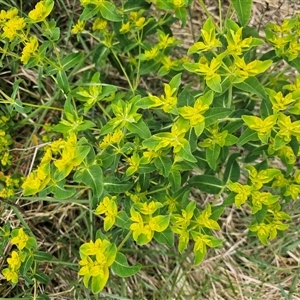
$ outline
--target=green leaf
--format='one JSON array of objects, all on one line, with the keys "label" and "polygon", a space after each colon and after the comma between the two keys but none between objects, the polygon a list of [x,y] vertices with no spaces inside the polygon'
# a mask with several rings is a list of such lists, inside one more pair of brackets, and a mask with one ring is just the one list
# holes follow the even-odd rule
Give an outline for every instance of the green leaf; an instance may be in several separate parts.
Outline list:
[{"label": "green leaf", "polygon": [[106,274],[102,277],[101,275],[94,276],[92,277],[91,286],[91,290],[93,293],[94,294],[99,293],[105,286],[107,282],[108,278],[108,274]]},{"label": "green leaf", "polygon": [[141,65],[140,72],[139,70],[140,75],[145,75],[158,70],[161,64],[160,62],[153,60],[149,60],[151,61],[142,62]]},{"label": "green leaf", "polygon": [[218,205],[220,206],[216,206],[212,207],[212,215],[211,213],[210,219],[217,221],[220,217],[224,211],[225,207],[224,205]]},{"label": "green leaf", "polygon": [[215,170],[217,166],[218,160],[220,154],[221,148],[219,145],[215,144],[213,148],[214,149],[207,148],[206,151],[206,158],[207,162],[212,169]]},{"label": "green leaf", "polygon": [[147,10],[150,8],[151,4],[152,3],[149,3],[144,0],[135,0],[133,1],[126,1],[125,5],[124,6],[124,13],[126,14],[131,11],[137,11],[142,9]]},{"label": "green leaf", "polygon": [[171,82],[170,80],[169,84],[172,90],[173,88],[178,89],[180,85],[181,81],[181,76],[182,74],[180,73],[176,75],[171,79]]},{"label": "green leaf", "polygon": [[103,191],[103,175],[101,167],[98,165],[92,165],[83,171],[81,180],[82,180],[83,183],[92,188],[93,192],[95,197],[100,197]]},{"label": "green leaf", "polygon": [[189,184],[194,185],[202,191],[206,193],[213,194],[217,194],[222,190],[223,186],[222,181],[214,176],[210,175],[198,175],[193,177],[189,180]]},{"label": "green leaf", "polygon": [[157,168],[162,174],[164,177],[168,177],[169,173],[170,173],[172,164],[172,160],[169,157],[165,156],[158,156],[158,157],[154,159],[154,163]]},{"label": "green leaf", "polygon": [[54,195],[55,198],[60,199],[66,199],[72,197],[75,193],[76,192],[75,189],[70,189],[68,190],[64,188],[65,180],[61,180],[51,187],[51,191]]},{"label": "green leaf", "polygon": [[234,84],[235,87],[243,91],[249,92],[254,94],[258,95],[264,99],[268,98],[267,97],[267,95],[262,85],[261,85],[256,77],[250,77],[246,79],[243,82]]},{"label": "green leaf", "polygon": [[29,238],[26,243],[26,248],[29,249],[37,249],[37,242],[35,238],[33,237],[29,237]]},{"label": "green leaf", "polygon": [[183,149],[182,147],[178,153],[178,156],[183,159],[190,162],[197,162],[196,158],[192,155],[191,151],[190,146],[187,140],[186,139],[183,143]]},{"label": "green leaf", "polygon": [[129,123],[129,122],[125,124],[125,126],[130,132],[138,134],[141,138],[145,139],[150,138],[151,134],[149,129],[145,123],[141,118],[137,123]]},{"label": "green leaf", "polygon": [[34,278],[39,282],[45,284],[46,284],[50,282],[50,277],[47,275],[39,272],[35,274],[34,273],[33,278]]},{"label": "green leaf", "polygon": [[113,22],[117,22],[122,21],[122,16],[119,15],[116,11],[116,6],[113,4],[107,1],[105,1],[101,4],[100,8],[100,12],[103,18]]},{"label": "green leaf", "polygon": [[131,276],[137,273],[141,268],[141,264],[137,264],[133,266],[129,266],[125,255],[119,252],[118,252],[116,256],[115,260],[111,267],[114,273],[122,278]]},{"label": "green leaf", "polygon": [[65,71],[79,64],[83,57],[83,53],[81,52],[77,52],[75,53],[71,53],[67,55],[67,56],[63,58],[62,62],[61,62],[63,70]]},{"label": "green leaf", "polygon": [[299,72],[300,72],[300,58],[297,58],[291,61],[287,61],[288,64],[294,68]]},{"label": "green leaf", "polygon": [[233,153],[228,159],[226,163],[226,166],[223,177],[223,183],[225,184],[230,180],[233,182],[239,181],[238,180],[240,176],[240,167],[238,163],[236,161],[237,157],[241,156],[240,155],[239,153]]},{"label": "green leaf", "polygon": [[57,84],[61,90],[65,93],[67,93],[69,90],[70,89],[68,79],[65,71],[64,70],[60,70],[60,72],[59,70],[56,76],[56,80]]},{"label": "green leaf", "polygon": [[243,27],[247,25],[249,21],[251,14],[252,4],[252,0],[231,0],[231,2],[233,6],[238,17],[239,21]]},{"label": "green leaf", "polygon": [[119,211],[116,217],[116,220],[115,225],[121,228],[128,230],[130,230],[130,226],[132,222],[124,210],[120,211]]},{"label": "green leaf", "polygon": [[174,234],[169,226],[167,229],[162,232],[155,232],[154,235],[154,239],[158,242],[162,244],[165,244],[169,246],[170,247],[174,246]]},{"label": "green leaf", "polygon": [[206,254],[206,245],[205,247],[205,251],[201,252],[202,251],[198,251],[194,252],[195,256],[194,260],[194,264],[196,265],[200,264],[203,260]]},{"label": "green leaf", "polygon": [[182,24],[181,25],[182,29],[186,24],[187,16],[187,12],[185,7],[181,7],[179,8],[175,8],[175,16],[180,20]]},{"label": "green leaf", "polygon": [[261,102],[260,109],[260,115],[262,119],[264,119],[273,114],[272,104],[270,100],[269,99],[265,99]]},{"label": "green leaf", "polygon": [[214,76],[214,77],[208,80],[206,80],[206,83],[209,88],[214,91],[218,93],[222,93],[221,79],[220,76]]},{"label": "green leaf", "polygon": [[91,5],[92,6],[87,5],[89,6],[86,6],[80,16],[80,20],[83,21],[91,19],[92,17],[96,15],[99,11],[99,7]]},{"label": "green leaf", "polygon": [[52,258],[53,258],[51,254],[43,251],[39,251],[37,250],[33,252],[34,256],[34,259],[37,261],[48,261],[48,262],[52,260]]},{"label": "green leaf", "polygon": [[171,185],[171,188],[173,192],[174,192],[178,191],[181,185],[181,175],[179,171],[177,170],[172,170],[169,174],[168,179]]},{"label": "green leaf", "polygon": [[34,258],[32,255],[28,255],[23,263],[22,263],[20,268],[19,271],[22,276],[24,276],[30,268],[33,262]]},{"label": "green leaf", "polygon": [[113,177],[112,176],[108,177],[105,177],[103,181],[104,188],[107,193],[124,193],[129,190],[133,185],[133,183],[126,181],[124,182],[120,181],[117,177]]},{"label": "green leaf", "polygon": [[136,107],[144,109],[147,109],[153,105],[153,101],[148,97],[143,97],[136,101],[135,106]]},{"label": "green leaf", "polygon": [[255,218],[258,223],[264,222],[263,221],[267,213],[268,209],[269,208],[265,205],[262,205],[262,209],[257,212],[256,211]]},{"label": "green leaf", "polygon": [[242,134],[239,138],[237,142],[237,146],[239,146],[239,147],[245,144],[250,141],[254,141],[259,140],[258,136],[256,131],[254,131],[249,128],[247,128]]},{"label": "green leaf", "polygon": [[233,110],[228,108],[214,107],[215,108],[211,108],[208,110],[203,114],[205,118],[205,126],[208,127],[216,122],[220,119],[225,118],[230,115],[233,111]]}]

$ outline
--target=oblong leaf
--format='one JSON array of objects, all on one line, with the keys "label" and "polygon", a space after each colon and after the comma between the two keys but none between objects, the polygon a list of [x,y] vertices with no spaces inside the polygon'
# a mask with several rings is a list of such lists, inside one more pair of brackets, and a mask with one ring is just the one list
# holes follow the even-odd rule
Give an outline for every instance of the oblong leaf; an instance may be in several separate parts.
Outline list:
[{"label": "oblong leaf", "polygon": [[242,134],[239,138],[237,142],[237,146],[241,146],[245,144],[250,141],[254,141],[258,140],[258,137],[257,132],[254,131],[249,128],[247,128]]},{"label": "oblong leaf", "polygon": [[238,17],[239,21],[243,27],[246,26],[249,20],[251,15],[252,1],[253,0],[231,0],[231,2],[233,6]]},{"label": "oblong leaf", "polygon": [[100,8],[100,12],[103,18],[113,22],[118,22],[122,20],[122,18],[116,11],[116,6],[113,4],[107,1],[105,1],[101,4]]},{"label": "oblong leaf", "polygon": [[141,268],[141,264],[137,264],[133,266],[128,265],[127,259],[125,255],[119,252],[118,252],[116,256],[115,260],[111,267],[114,273],[119,276],[125,278],[123,277],[128,277],[133,275],[137,273]]},{"label": "oblong leaf", "polygon": [[224,118],[228,116],[232,113],[232,109],[220,107],[213,107],[215,108],[211,108],[204,113],[205,121],[205,126],[207,127],[211,125],[220,119]]},{"label": "oblong leaf", "polygon": [[83,183],[92,188],[93,192],[95,197],[100,197],[103,191],[103,173],[101,167],[97,165],[92,165],[83,171],[83,174],[81,179]]},{"label": "oblong leaf", "polygon": [[189,184],[194,185],[203,192],[211,194],[217,194],[222,190],[223,186],[222,181],[214,176],[210,175],[198,175],[193,177],[189,180]]},{"label": "oblong leaf", "polygon": [[106,177],[103,182],[104,188],[107,193],[124,193],[130,189],[133,185],[133,183],[127,181],[125,182],[120,181],[118,178],[114,177]]},{"label": "oblong leaf", "polygon": [[234,84],[235,87],[241,90],[255,94],[259,95],[260,96],[264,99],[268,98],[267,97],[267,95],[262,85],[261,85],[256,77],[249,77],[242,82]]}]

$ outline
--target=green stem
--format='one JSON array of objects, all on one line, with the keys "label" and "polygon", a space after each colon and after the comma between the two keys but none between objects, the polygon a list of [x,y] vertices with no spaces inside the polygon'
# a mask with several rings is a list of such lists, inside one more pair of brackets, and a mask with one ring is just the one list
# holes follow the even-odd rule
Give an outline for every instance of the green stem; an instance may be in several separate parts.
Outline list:
[{"label": "green stem", "polygon": [[169,184],[168,186],[164,187],[154,190],[147,192],[147,196],[148,195],[158,192],[167,190],[170,186]]},{"label": "green stem", "polygon": [[117,55],[111,47],[110,49],[111,51],[119,65],[128,83],[133,94],[134,94],[134,87],[133,87],[128,75],[126,72],[126,71],[119,59]]},{"label": "green stem", "polygon": [[107,113],[105,108],[103,107],[101,103],[97,102],[97,104],[102,111],[107,117],[109,120],[113,118]]},{"label": "green stem", "polygon": [[32,231],[25,220],[24,219],[18,208],[14,205],[11,205],[11,209],[12,209],[14,213],[20,221],[24,228],[28,230],[29,232],[30,230],[31,235],[34,236],[33,232]]},{"label": "green stem", "polygon": [[231,108],[232,102],[232,96],[233,98],[232,93],[232,85],[231,85],[228,90],[228,100],[227,107],[230,108]]},{"label": "green stem", "polygon": [[222,16],[222,7],[221,0],[218,1],[219,7],[219,12],[220,26],[220,30],[222,33],[223,29]]},{"label": "green stem", "polygon": [[130,230],[123,240],[119,245],[117,248],[118,251],[122,248],[126,241],[128,240],[132,233],[132,231]]}]

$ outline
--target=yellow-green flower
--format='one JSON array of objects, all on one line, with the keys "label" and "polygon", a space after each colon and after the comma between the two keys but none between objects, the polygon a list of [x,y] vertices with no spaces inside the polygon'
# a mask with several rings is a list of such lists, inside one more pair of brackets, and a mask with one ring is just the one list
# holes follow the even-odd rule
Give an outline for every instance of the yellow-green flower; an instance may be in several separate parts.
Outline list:
[{"label": "yellow-green flower", "polygon": [[14,251],[12,251],[11,255],[12,256],[7,259],[7,263],[8,263],[10,268],[15,271],[19,269],[21,265],[21,258],[18,252]]},{"label": "yellow-green flower", "polygon": [[130,22],[126,22],[128,23],[123,23],[119,31],[119,32],[123,34],[129,32],[130,30]]},{"label": "yellow-green flower", "polygon": [[105,214],[104,223],[104,230],[107,231],[114,225],[118,211],[116,200],[116,197],[114,196],[110,198],[107,195],[100,203],[96,209],[95,212],[95,214]]},{"label": "yellow-green flower", "polygon": [[84,256],[82,260],[78,262],[81,267],[78,273],[78,275],[82,276],[90,274],[92,269],[94,266],[94,261],[88,256]]},{"label": "yellow-green flower", "polygon": [[253,188],[251,186],[247,185],[242,185],[241,183],[237,182],[229,182],[228,187],[229,189],[237,194],[235,197],[235,204],[238,208],[242,207],[240,206],[245,203],[250,195]]},{"label": "yellow-green flower", "polygon": [[11,19],[6,22],[3,28],[3,37],[6,38],[8,38],[10,42],[11,41],[20,34],[17,32],[20,31],[26,26],[26,24],[23,18],[17,16]]},{"label": "yellow-green flower", "polygon": [[185,6],[186,5],[185,0],[173,0],[172,2],[174,6],[174,8],[180,8]]},{"label": "yellow-green flower", "polygon": [[175,44],[176,42],[175,38],[172,35],[170,38],[169,34],[165,34],[164,32],[160,31],[158,31],[159,43],[157,45],[158,48],[161,49],[165,49]]},{"label": "yellow-green flower", "polygon": [[172,60],[169,56],[164,56],[161,58],[161,62],[167,71],[169,71],[175,67],[179,66],[178,65],[178,62],[176,60]]},{"label": "yellow-green flower", "polygon": [[43,163],[38,166],[38,168],[31,173],[29,175],[26,179],[22,185],[22,187],[24,190],[24,195],[27,195],[34,194],[40,191],[49,183],[50,179],[50,167],[49,163]]},{"label": "yellow-green flower", "polygon": [[212,212],[210,204],[208,204],[206,208],[201,213],[197,218],[197,222],[202,226],[211,229],[220,230],[220,227],[218,223],[214,220],[210,218],[212,214]]},{"label": "yellow-green flower", "polygon": [[173,88],[173,90],[169,84],[164,84],[164,89],[165,95],[161,95],[161,97],[154,96],[150,94],[148,95],[150,99],[154,102],[152,106],[153,107],[160,107],[166,112],[171,112],[174,107],[176,107],[177,101],[176,90],[177,92],[176,88]]},{"label": "yellow-green flower", "polygon": [[148,50],[146,50],[144,54],[146,59],[146,60],[150,60],[156,58],[158,56],[159,52],[159,48],[156,46],[155,45],[152,49]]},{"label": "yellow-green flower", "polygon": [[54,1],[52,0],[43,0],[39,2],[38,2],[33,10],[30,11],[28,15],[31,20],[35,22],[40,22],[44,20],[50,14],[52,10],[54,5]]},{"label": "yellow-green flower", "polygon": [[229,31],[227,38],[228,44],[227,48],[230,53],[230,54],[237,55],[241,55],[244,51],[248,50],[251,46],[252,41],[252,37],[246,38],[247,39],[242,39],[242,28],[240,28],[235,32],[232,30]]},{"label": "yellow-green flower", "polygon": [[3,269],[2,273],[5,278],[7,281],[11,281],[14,285],[15,284],[18,282],[18,275],[16,271],[10,268],[7,268]]},{"label": "yellow-green flower", "polygon": [[79,264],[81,267],[78,273],[79,275],[84,276],[83,281],[85,286],[88,287],[89,281],[92,276],[92,286],[91,286],[93,293],[100,292],[104,287],[108,280],[109,276],[109,268],[115,260],[117,252],[117,248],[116,245],[111,243],[106,239],[102,240],[98,238],[95,242],[91,241],[88,243],[83,244],[80,248],[80,252],[81,260]]},{"label": "yellow-green flower", "polygon": [[200,74],[205,76],[205,80],[208,81],[214,79],[218,81],[220,80],[220,76],[217,72],[221,65],[221,60],[214,57],[210,63],[204,56],[202,57],[201,57],[198,64],[198,69],[197,67],[196,72]]},{"label": "yellow-green flower", "polygon": [[141,17],[136,21],[135,22],[135,26],[139,28],[140,29],[144,27],[145,25],[145,19],[146,21],[145,17]]},{"label": "yellow-green flower", "polygon": [[73,34],[77,34],[82,32],[83,31],[84,31],[85,22],[80,20],[78,20],[78,22],[74,25],[73,26],[71,32]]},{"label": "yellow-green flower", "polygon": [[36,36],[31,36],[29,42],[26,43],[24,48],[23,49],[21,58],[21,62],[23,62],[23,64],[27,64],[30,58],[34,56],[36,51],[38,48],[38,40]]},{"label": "yellow-green flower", "polygon": [[93,25],[92,30],[94,31],[99,30],[103,30],[107,28],[107,24],[108,24],[106,20],[98,18],[97,17],[93,23]]},{"label": "yellow-green flower", "polygon": [[19,250],[21,250],[25,247],[27,242],[29,238],[29,236],[24,232],[23,228],[20,228],[18,231],[18,232],[17,236],[12,238],[10,243],[17,246]]}]

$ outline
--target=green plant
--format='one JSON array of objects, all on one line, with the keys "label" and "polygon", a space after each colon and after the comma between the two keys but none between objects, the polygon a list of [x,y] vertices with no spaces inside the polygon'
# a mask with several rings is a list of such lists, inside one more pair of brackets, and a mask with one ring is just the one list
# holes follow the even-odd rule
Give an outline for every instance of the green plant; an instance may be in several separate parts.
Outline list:
[{"label": "green plant", "polygon": [[[11,96],[1,91],[3,110],[9,117],[29,126],[28,120],[44,114],[60,113],[58,123],[55,115],[48,124],[39,125],[46,133],[42,156],[22,185],[24,196],[38,195],[41,199],[49,197],[55,202],[88,198],[87,209],[99,221],[89,240],[80,246],[79,276],[83,276],[83,283],[94,293],[101,292],[109,278],[109,270],[121,278],[130,276],[141,270],[142,264],[129,265],[122,249],[132,243],[142,246],[153,241],[172,247],[176,244],[181,254],[192,244],[196,265],[203,260],[209,248],[223,247],[215,232],[221,229],[219,219],[228,206],[244,207],[252,218],[249,224],[250,236],[256,236],[265,245],[287,229],[290,216],[283,210],[286,204],[300,197],[300,173],[295,164],[299,153],[300,125],[299,115],[300,93],[299,75],[293,82],[281,79],[284,72],[299,68],[299,40],[300,20],[298,16],[279,25],[269,24],[266,30],[266,38],[275,49],[265,53],[258,48],[266,43],[254,28],[247,26],[250,16],[252,1],[231,1],[231,9],[238,16],[238,23],[227,17],[217,24],[210,15],[202,26],[199,40],[192,45],[184,57],[176,57],[176,50],[182,43],[173,36],[170,26],[179,19],[185,27],[190,1],[122,1],[119,8],[110,1],[81,0],[82,11],[76,24],[70,30],[82,47],[80,51],[70,53],[59,50],[62,45],[61,32],[55,21],[49,17],[54,5],[54,0],[39,1],[26,17],[21,17],[15,8],[0,12],[2,64],[5,58],[37,72],[40,88],[49,80],[54,87],[53,96],[41,104],[19,100],[17,95],[21,88],[22,81],[18,80],[13,84]],[[18,283],[18,271],[25,258],[13,250],[3,274],[13,284]],[[29,269],[34,270],[35,255],[26,265],[26,272],[20,272],[28,285],[33,284],[31,276],[24,275]],[[158,77],[161,93],[149,85],[141,83],[149,77]],[[123,80],[120,84],[111,82],[108,70],[111,66]],[[194,190],[210,196],[206,205],[191,195]],[[282,60],[287,62],[286,70],[278,73],[276,68]],[[157,16],[147,13],[150,3],[157,8]],[[94,48],[90,51],[83,38],[91,38]],[[2,245],[8,244],[8,236],[4,233]],[[87,58],[95,67],[85,68]],[[9,136],[5,131],[7,147],[11,144]],[[28,251],[37,246],[26,244]],[[11,234],[13,239],[17,237],[15,228]],[[13,203],[15,196],[9,195],[8,199]],[[186,75],[192,83],[185,83]],[[44,284],[48,279],[42,278]]]}]

